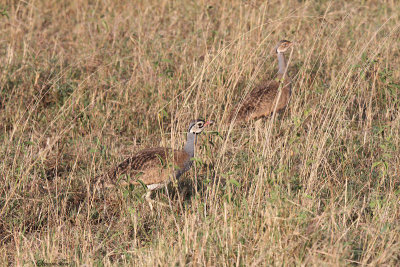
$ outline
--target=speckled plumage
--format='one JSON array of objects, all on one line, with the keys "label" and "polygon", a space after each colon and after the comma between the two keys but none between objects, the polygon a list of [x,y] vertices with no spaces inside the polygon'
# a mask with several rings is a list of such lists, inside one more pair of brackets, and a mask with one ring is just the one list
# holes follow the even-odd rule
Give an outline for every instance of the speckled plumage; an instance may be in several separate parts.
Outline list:
[{"label": "speckled plumage", "polygon": [[[233,120],[236,117],[237,122],[256,120],[262,117],[269,116],[274,110],[276,104],[276,100],[278,100],[276,111],[284,109],[288,102],[290,97],[290,79],[286,79],[282,82],[274,80],[260,83],[255,89],[251,91],[242,104],[240,105],[239,110],[235,109],[230,113],[229,121]],[[277,99],[279,92],[280,85],[282,91],[279,99]]]},{"label": "speckled plumage", "polygon": [[104,175],[105,184],[114,184],[119,178],[123,179],[119,183],[123,185],[126,184],[139,184],[138,180],[142,181],[145,185],[160,184],[168,182],[172,173],[174,173],[175,178],[179,178],[191,165],[190,157],[188,153],[182,150],[174,150],[167,148],[157,147],[159,148],[151,148],[142,150],[125,160],[116,167]]}]

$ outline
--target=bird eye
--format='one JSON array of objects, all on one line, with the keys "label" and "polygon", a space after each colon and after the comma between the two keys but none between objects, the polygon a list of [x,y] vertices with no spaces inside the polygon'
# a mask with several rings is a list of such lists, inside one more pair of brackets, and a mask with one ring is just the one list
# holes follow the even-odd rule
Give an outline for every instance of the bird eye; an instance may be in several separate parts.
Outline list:
[{"label": "bird eye", "polygon": [[200,128],[203,127],[204,123],[200,122],[199,121],[198,125]]}]

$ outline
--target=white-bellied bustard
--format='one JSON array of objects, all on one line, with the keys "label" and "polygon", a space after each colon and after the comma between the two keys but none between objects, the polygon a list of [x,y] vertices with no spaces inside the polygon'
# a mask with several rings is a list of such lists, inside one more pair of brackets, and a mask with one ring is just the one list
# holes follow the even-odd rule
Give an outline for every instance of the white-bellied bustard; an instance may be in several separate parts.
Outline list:
[{"label": "white-bellied bustard", "polygon": [[279,111],[285,108],[289,100],[291,93],[291,80],[287,73],[287,63],[284,54],[286,52],[293,46],[292,42],[285,40],[278,41],[276,48],[276,52],[278,60],[278,72],[276,78],[272,80],[264,80],[255,87],[238,107],[234,107],[229,114],[228,121],[243,122],[248,122],[251,120],[256,120],[271,115],[274,111]]},{"label": "white-bellied bustard", "polygon": [[[105,174],[97,177],[96,181],[103,184],[106,187],[114,186],[117,182],[122,185],[133,184],[140,184],[139,180],[146,185],[148,190],[145,196],[152,210],[151,191],[162,188],[167,185],[171,178],[171,173],[176,180],[191,167],[194,154],[197,135],[201,133],[207,125],[211,124],[214,122],[198,119],[190,123],[187,135],[187,142],[182,150],[176,150],[169,148],[160,147],[143,149],[134,155],[128,158]],[[129,181],[118,181],[121,175],[126,175]]]}]

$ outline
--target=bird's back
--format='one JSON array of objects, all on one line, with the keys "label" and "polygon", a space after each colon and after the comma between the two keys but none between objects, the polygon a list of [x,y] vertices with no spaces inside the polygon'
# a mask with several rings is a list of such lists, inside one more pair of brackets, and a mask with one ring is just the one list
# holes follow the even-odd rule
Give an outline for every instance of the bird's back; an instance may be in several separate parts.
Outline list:
[{"label": "bird's back", "polygon": [[[133,184],[138,184],[138,179],[147,185],[163,183],[168,181],[172,172],[181,175],[187,168],[187,163],[190,162],[190,157],[185,151],[179,150],[173,150],[169,148],[157,147],[159,148],[153,148],[141,150],[136,154],[128,158],[104,175],[105,180],[114,183],[120,178],[129,179],[128,183]],[[124,175],[127,177],[120,177]]]},{"label": "bird's back", "polygon": [[[234,109],[230,114],[229,121],[233,120],[236,115],[236,121],[240,122],[247,121],[270,115],[273,111],[275,107],[275,101],[279,93],[280,84],[281,84],[278,80],[262,81],[258,86],[251,91],[244,101],[240,106],[238,110]],[[290,95],[290,82],[286,81],[282,86],[282,92],[278,102],[277,111],[285,107]]]}]

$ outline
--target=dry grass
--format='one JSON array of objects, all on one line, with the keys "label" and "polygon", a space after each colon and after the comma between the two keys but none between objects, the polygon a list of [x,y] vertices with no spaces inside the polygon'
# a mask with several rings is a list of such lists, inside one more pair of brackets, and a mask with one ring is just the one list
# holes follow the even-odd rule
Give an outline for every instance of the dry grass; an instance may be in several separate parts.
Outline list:
[{"label": "dry grass", "polygon": [[[237,265],[400,265],[400,108],[399,3],[395,1],[237,1],[44,1],[6,1],[0,4],[0,71],[0,224],[0,264],[29,265],[63,264],[80,265]],[[94,191],[90,189],[91,178],[141,148],[162,145],[178,148],[182,146],[187,123],[197,116],[217,121],[213,132],[203,135],[198,144],[198,164],[186,176],[186,195],[180,190],[159,191],[156,199],[169,204],[169,208],[158,207],[152,215],[141,197],[142,187],[123,187]],[[263,77],[271,77],[276,69],[276,60],[272,51],[276,41],[285,38],[298,43],[290,57],[290,73],[294,80],[294,90],[290,104],[284,114],[262,121],[262,140],[256,142],[253,132],[254,126],[234,127],[226,123],[227,112]]]}]

